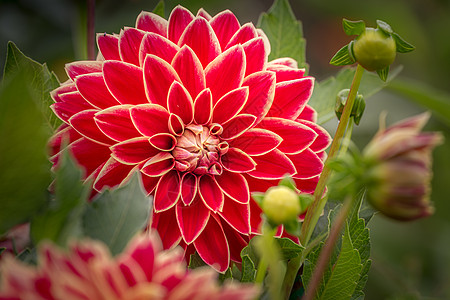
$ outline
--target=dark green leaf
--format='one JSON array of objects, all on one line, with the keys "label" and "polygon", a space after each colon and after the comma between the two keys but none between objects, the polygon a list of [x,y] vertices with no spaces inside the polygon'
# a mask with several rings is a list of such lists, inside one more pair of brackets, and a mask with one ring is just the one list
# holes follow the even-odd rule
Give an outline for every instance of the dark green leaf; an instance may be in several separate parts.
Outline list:
[{"label": "dark green leaf", "polygon": [[342,24],[343,22],[343,26],[344,32],[348,35],[358,35],[362,34],[365,30],[365,22],[361,20],[357,21],[351,21],[344,18]]},{"label": "dark green leaf", "polygon": [[385,83],[388,77],[390,67],[388,65],[388,67],[376,71],[380,79],[384,81]]},{"label": "dark green leaf", "polygon": [[295,191],[297,190],[296,187],[295,181],[290,177],[289,176],[285,176],[279,183],[278,185],[281,186],[285,186]]},{"label": "dark green leaf", "polygon": [[346,65],[350,65],[356,62],[356,60],[352,57],[350,52],[349,50],[350,44],[348,44],[341,48],[333,57],[330,62],[331,65],[340,66]]},{"label": "dark green leaf", "polygon": [[265,195],[265,193],[257,192],[252,192],[251,195],[252,197],[256,202],[260,207],[261,205]]},{"label": "dark green leaf", "polygon": [[148,222],[149,214],[151,209],[150,202],[150,198],[145,196],[141,188],[138,174],[134,174],[129,183],[123,187],[110,191],[108,190],[104,192],[87,207],[83,219],[83,226],[85,235],[102,241],[109,246],[112,254],[115,255],[121,252],[127,244],[130,239],[139,231],[145,228]]},{"label": "dark green leaf", "polygon": [[192,254],[191,253],[188,268],[190,269],[194,269],[199,267],[206,266],[206,264],[201,258],[197,252],[196,252]]},{"label": "dark green leaf", "polygon": [[69,238],[82,236],[82,227],[81,218],[84,211],[90,189],[88,184],[84,184],[81,180],[82,176],[82,172],[69,155],[68,151],[64,151],[60,159],[60,166],[56,172],[55,189],[55,196],[48,204],[45,210],[34,217],[31,223],[30,231],[32,240],[36,244],[45,239],[51,240],[61,246],[65,246]]},{"label": "dark green leaf", "polygon": [[219,274],[219,281],[223,283],[225,280],[229,279],[233,279],[231,268],[228,268],[226,272],[222,274],[223,273]]},{"label": "dark green leaf", "polygon": [[263,13],[259,19],[258,26],[266,33],[271,45],[271,52],[269,58],[271,60],[282,57],[290,57],[296,60],[300,68],[301,67],[306,67],[305,52],[306,41],[303,37],[303,32],[301,22],[297,20],[289,4],[289,0],[275,0],[273,6],[269,9],[268,13]]},{"label": "dark green leaf", "polygon": [[379,20],[377,20],[377,28],[378,28],[384,32],[384,33],[389,35],[393,33],[393,31],[390,25],[383,21]]},{"label": "dark green leaf", "polygon": [[301,246],[291,240],[292,239],[286,238],[276,238],[276,242],[277,241],[280,248],[283,259],[288,260],[295,258],[299,255],[301,254],[304,249],[305,248]]},{"label": "dark green leaf", "polygon": [[407,42],[403,39],[396,33],[395,32],[391,34],[396,43],[396,51],[400,53],[406,53],[415,50],[415,46]]},{"label": "dark green leaf", "polygon": [[33,249],[26,248],[15,257],[21,261],[22,262],[31,265],[37,265],[37,253],[36,248],[31,248]]},{"label": "dark green leaf", "polygon": [[242,271],[241,282],[254,282],[256,274],[255,264],[254,264],[249,255],[245,255],[243,256],[242,257]]},{"label": "dark green leaf", "polygon": [[162,17],[163,19],[165,16],[165,9],[164,0],[160,0],[153,10],[153,14],[154,13]]}]

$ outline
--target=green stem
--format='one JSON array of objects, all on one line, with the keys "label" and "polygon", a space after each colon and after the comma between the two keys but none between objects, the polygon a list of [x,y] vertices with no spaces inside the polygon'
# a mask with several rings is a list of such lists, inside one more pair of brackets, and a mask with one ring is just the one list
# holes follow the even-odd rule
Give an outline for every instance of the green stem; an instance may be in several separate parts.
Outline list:
[{"label": "green stem", "polygon": [[[267,256],[262,253],[257,269],[257,272],[255,280],[255,283],[260,284],[262,284],[264,280],[267,270],[269,263]],[[274,229],[270,228],[264,221],[263,228],[263,234],[261,237],[263,241],[262,245],[265,247],[271,248],[272,243],[276,232],[276,228]]]},{"label": "green stem", "polygon": [[352,109],[360,84],[364,70],[362,66],[358,64],[352,83],[348,97],[332,143],[330,147],[329,153],[324,165],[324,168],[320,176],[314,195],[314,201],[308,209],[305,219],[303,223],[300,238],[302,245],[306,245],[309,241],[312,235],[314,229],[326,203],[327,198],[323,196],[327,182],[331,172],[331,170],[328,166],[327,162],[336,157],[349,121]]},{"label": "green stem", "polygon": [[345,134],[345,135],[342,142],[341,149],[339,152],[339,157],[342,157],[347,151],[351,142],[351,138],[353,130],[354,125],[353,118],[350,118],[346,133]]}]

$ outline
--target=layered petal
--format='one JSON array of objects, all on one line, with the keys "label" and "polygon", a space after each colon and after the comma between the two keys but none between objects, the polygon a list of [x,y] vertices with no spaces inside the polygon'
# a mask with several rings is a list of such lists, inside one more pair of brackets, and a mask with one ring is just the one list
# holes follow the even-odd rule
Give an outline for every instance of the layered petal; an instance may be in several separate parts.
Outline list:
[{"label": "layered petal", "polygon": [[231,172],[242,173],[246,173],[256,169],[256,162],[249,156],[241,150],[234,148],[229,148],[226,154],[221,157],[221,161],[224,168],[225,169]]},{"label": "layered petal", "polygon": [[141,30],[134,28],[127,27],[120,32],[119,39],[119,52],[121,60],[124,62],[139,66],[139,51],[142,40],[145,34],[145,32]]},{"label": "layered petal", "polygon": [[120,104],[111,94],[108,89],[104,80],[103,75],[100,71],[99,73],[93,73],[76,76],[78,77],[75,80],[76,86],[81,95],[86,99],[89,103],[98,108],[103,109]]},{"label": "layered petal", "polygon": [[82,135],[89,139],[93,141],[107,146],[112,145],[115,141],[106,136],[97,126],[94,119],[95,114],[99,111],[96,110],[85,110],[78,113],[73,116],[69,119],[70,125],[78,132]]},{"label": "layered petal", "polygon": [[65,69],[67,74],[71,80],[75,80],[77,76],[85,74],[101,72],[103,63],[100,61],[76,61],[78,62],[69,63],[65,65]]},{"label": "layered petal", "polygon": [[219,99],[215,104],[213,109],[212,122],[215,123],[222,124],[228,121],[239,113],[245,104],[247,100],[249,91],[248,87],[241,87],[243,88],[238,88],[229,92]]},{"label": "layered petal", "polygon": [[189,206],[184,205],[181,203],[176,204],[176,211],[177,221],[184,241],[189,244],[196,240],[206,226],[208,221],[210,217],[210,211],[199,198],[198,196]]},{"label": "layered petal", "polygon": [[249,155],[253,156],[265,154],[278,147],[282,143],[283,139],[277,134],[269,130],[265,129],[258,128],[254,128],[245,132],[238,137],[233,139],[229,142],[230,146],[238,148]]},{"label": "layered petal", "polygon": [[133,165],[126,165],[119,162],[111,157],[106,163],[101,170],[94,183],[94,188],[98,191],[102,191],[106,187],[113,188],[118,186],[125,182],[129,177],[137,168]]},{"label": "layered petal", "polygon": [[248,185],[246,180],[242,174],[230,172],[225,170],[220,176],[215,176],[214,178],[216,182],[220,188],[227,196],[236,201],[242,204],[246,204],[249,202],[250,194]]},{"label": "layered petal", "polygon": [[177,45],[172,42],[164,37],[158,34],[154,33],[147,33],[143,38],[139,50],[139,59],[140,65],[143,65],[147,54],[151,54],[161,58],[165,61],[170,64],[172,60],[175,55],[180,49]]},{"label": "layered petal", "polygon": [[181,36],[190,22],[194,19],[194,15],[190,11],[179,5],[172,10],[168,22],[168,38],[173,42],[177,44]]},{"label": "layered petal", "polygon": [[221,49],[225,49],[226,45],[227,45],[231,38],[240,28],[239,22],[234,14],[230,10],[226,10],[219,13],[210,20],[210,24],[214,31],[220,43]]},{"label": "layered petal", "polygon": [[119,39],[117,36],[109,34],[104,33],[104,34],[100,33],[98,34],[97,35],[97,43],[99,50],[106,61],[107,60],[120,60],[119,47]]},{"label": "layered petal", "polygon": [[297,174],[294,175],[294,178],[302,179],[306,179],[314,177],[318,175],[322,172],[323,167],[323,163],[319,156],[309,149],[305,149],[305,150],[297,154],[292,155],[288,155],[289,158],[296,167],[297,169]]},{"label": "layered petal", "polygon": [[263,119],[268,112],[272,104],[274,98],[275,92],[275,74],[272,72],[263,71],[261,72],[257,72],[250,75],[245,78],[241,86],[249,86],[249,94],[247,102],[243,109],[240,113],[246,113],[254,115],[256,118],[256,123]]},{"label": "layered petal", "polygon": [[168,24],[167,20],[166,20],[158,15],[150,12],[142,11],[138,16],[136,20],[136,28],[147,32],[155,33],[163,37],[167,37],[167,30]]},{"label": "layered petal", "polygon": [[155,212],[165,211],[173,207],[177,202],[180,196],[181,192],[181,179],[178,171],[173,170],[169,172],[162,176],[157,185],[154,197],[154,208]]},{"label": "layered petal", "polygon": [[216,212],[221,211],[223,207],[224,203],[224,196],[222,190],[212,176],[208,175],[204,175],[199,178],[199,184],[198,182],[199,190],[199,194],[204,203],[211,211]]},{"label": "layered petal", "polygon": [[114,140],[119,142],[141,136],[134,125],[130,115],[130,111],[131,105],[118,105],[98,112],[95,114],[94,119],[99,129],[107,136]]},{"label": "layered petal", "polygon": [[131,165],[139,163],[149,158],[154,156],[159,153],[159,150],[152,146],[149,142],[148,137],[139,137],[131,139],[116,144],[110,148],[111,152],[111,156],[121,163],[126,164],[131,164]]},{"label": "layered petal", "polygon": [[170,113],[173,113],[179,116],[185,124],[190,124],[194,117],[194,107],[193,101],[189,93],[183,85],[176,81],[174,81],[171,86],[169,90],[168,99],[168,109]]},{"label": "layered petal", "polygon": [[168,123],[170,114],[165,108],[159,105],[155,104],[143,104],[135,106],[130,109],[130,114],[134,125],[137,129],[142,135],[150,137],[156,134],[161,133],[169,133]]},{"label": "layered petal", "polygon": [[256,166],[254,170],[248,173],[250,175],[257,178],[262,179],[280,179],[287,175],[290,176],[296,174],[297,170],[296,169],[297,165],[296,165],[283,153],[279,149],[275,149],[265,154],[260,156],[256,156],[252,157],[256,164]]}]

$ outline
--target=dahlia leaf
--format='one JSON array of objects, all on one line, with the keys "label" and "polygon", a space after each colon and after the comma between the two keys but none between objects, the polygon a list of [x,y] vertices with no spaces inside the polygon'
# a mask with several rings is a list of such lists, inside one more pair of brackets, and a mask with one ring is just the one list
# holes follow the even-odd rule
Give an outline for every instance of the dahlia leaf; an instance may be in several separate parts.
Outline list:
[{"label": "dahlia leaf", "polygon": [[245,255],[243,256],[242,257],[242,271],[241,282],[254,282],[256,274],[255,264],[254,264],[249,255]]},{"label": "dahlia leaf", "polygon": [[415,48],[416,47],[407,42],[398,35],[398,34],[394,32],[393,31],[392,36],[396,43],[396,48],[397,52],[402,53],[406,53],[414,50]]},{"label": "dahlia leaf", "polygon": [[231,267],[229,268],[228,268],[226,272],[222,274],[221,272],[219,275],[219,281],[223,283],[224,281],[228,279],[228,280],[233,279],[233,275]]},{"label": "dahlia leaf", "polygon": [[89,185],[85,185],[81,180],[82,176],[82,172],[70,157],[68,151],[64,151],[60,158],[60,165],[56,173],[54,197],[47,205],[44,210],[35,216],[31,221],[30,232],[33,243],[36,244],[45,239],[51,240],[64,247],[70,237],[78,236],[82,236],[82,230],[81,217],[84,211],[89,191]]},{"label": "dahlia leaf", "polygon": [[350,65],[356,62],[356,60],[352,57],[351,53],[350,44],[346,44],[348,45],[343,46],[332,58],[329,63],[332,65],[337,66]]},{"label": "dahlia leaf", "polygon": [[188,268],[190,269],[194,269],[200,267],[206,266],[206,264],[202,259],[196,251],[195,253],[194,253],[190,255],[189,264]]},{"label": "dahlia leaf", "polygon": [[301,254],[304,249],[305,248],[301,246],[291,240],[292,239],[286,238],[277,238],[276,240],[278,243],[282,256],[285,260],[289,260],[297,257]]},{"label": "dahlia leaf", "polygon": [[36,105],[34,87],[29,84],[29,70],[21,69],[14,69],[16,65],[12,64],[10,51],[7,65],[8,73],[4,78],[0,87],[0,135],[2,140],[0,147],[0,235],[14,226],[28,221],[48,200],[48,186],[51,182],[50,165],[47,157],[46,148],[50,133],[44,124],[46,121],[40,110],[40,106]]},{"label": "dahlia leaf", "polygon": [[150,198],[145,196],[141,188],[138,174],[134,174],[128,184],[112,191],[108,190],[104,192],[89,205],[87,207],[83,217],[83,228],[86,236],[103,241],[110,249],[113,255],[120,253],[124,248],[130,239],[140,230],[144,229],[148,221],[150,209]]},{"label": "dahlia leaf", "polygon": [[296,60],[300,68],[306,67],[305,56],[305,50],[306,42],[303,36],[303,31],[301,22],[296,19],[288,0],[276,0],[267,13],[263,13],[259,18],[258,25],[266,34],[271,44],[271,52],[269,58],[271,60],[282,57],[290,57]]},{"label": "dahlia leaf", "polygon": [[163,19],[165,16],[165,7],[164,0],[160,0],[153,10],[152,12],[162,17]]},{"label": "dahlia leaf", "polygon": [[6,80],[22,70],[25,77],[26,77],[27,87],[31,93],[36,106],[40,109],[45,120],[45,123],[50,131],[53,132],[57,129],[61,122],[50,108],[50,105],[54,103],[50,96],[50,92],[61,85],[53,72],[50,72],[46,64],[41,64],[24,55],[13,42],[9,42],[7,48],[7,53],[4,71],[4,79]]}]

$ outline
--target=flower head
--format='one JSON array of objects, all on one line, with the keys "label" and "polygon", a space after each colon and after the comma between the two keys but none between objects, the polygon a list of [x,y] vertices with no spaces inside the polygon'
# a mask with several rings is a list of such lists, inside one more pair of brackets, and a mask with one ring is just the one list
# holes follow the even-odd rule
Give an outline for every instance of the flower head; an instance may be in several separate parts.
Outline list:
[{"label": "flower head", "polygon": [[427,113],[404,120],[386,129],[381,129],[365,149],[364,156],[372,166],[369,176],[374,183],[368,190],[368,199],[372,205],[386,215],[395,219],[408,221],[428,216],[434,211],[429,201],[431,173],[431,153],[434,147],[441,143],[443,138],[441,134],[434,132],[424,134],[421,130],[431,115]]},{"label": "flower head", "polygon": [[0,299],[9,299],[26,300],[30,299],[43,300],[103,300],[172,299],[176,300],[189,299],[243,299],[254,299],[258,292],[257,286],[248,285],[240,285],[228,283],[220,287],[216,279],[217,273],[207,267],[188,271],[184,262],[183,253],[179,248],[163,251],[159,238],[155,235],[148,236],[140,235],[131,240],[126,250],[117,257],[113,258],[104,244],[97,241],[86,240],[73,243],[67,252],[58,248],[53,244],[45,244],[40,246],[38,267],[26,265],[9,256],[2,262],[1,271]]},{"label": "flower head", "polygon": [[240,251],[248,242],[250,235],[259,231],[261,209],[249,198],[252,191],[264,192],[286,174],[294,176],[298,187],[303,193],[313,192],[323,165],[324,151],[330,141],[329,135],[315,123],[316,113],[307,103],[312,92],[314,79],[306,76],[293,59],[283,58],[267,62],[270,46],[265,34],[250,23],[242,25],[228,9],[211,18],[203,9],[196,16],[179,5],[171,13],[168,21],[152,13],[143,12],[138,16],[135,27],[125,27],[118,35],[98,34],[97,39],[101,59],[97,61],[84,61],[67,64],[66,70],[70,80],[52,92],[55,103],[52,107],[56,115],[65,122],[50,142],[53,152],[53,163],[57,165],[62,137],[67,135],[71,152],[85,171],[85,179],[93,179],[93,187],[98,193],[107,187],[114,188],[126,182],[134,171],[139,171],[146,191],[154,197],[154,211],[152,225],[160,233],[165,249],[179,244],[185,248],[187,256],[195,250],[204,261],[222,272],[228,268],[230,260],[240,261]]}]

